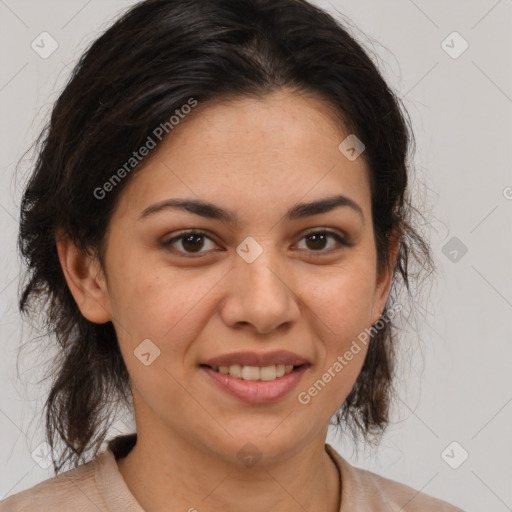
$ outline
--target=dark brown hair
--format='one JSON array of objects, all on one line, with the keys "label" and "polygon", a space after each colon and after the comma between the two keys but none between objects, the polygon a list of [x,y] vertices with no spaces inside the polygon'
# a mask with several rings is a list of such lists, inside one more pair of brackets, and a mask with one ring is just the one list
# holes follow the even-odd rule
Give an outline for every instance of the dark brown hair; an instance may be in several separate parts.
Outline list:
[{"label": "dark brown hair", "polygon": [[[22,198],[18,245],[28,269],[18,306],[27,315],[31,309],[43,311],[47,334],[56,337],[60,352],[51,369],[52,387],[45,405],[47,441],[53,449],[59,440],[65,444],[59,460],[53,460],[56,475],[67,461],[79,466],[88,450],[96,454],[112,423],[114,404],[130,405],[129,375],[121,355],[113,323],[93,324],[83,317],[67,286],[56,249],[56,232],[62,230],[80,249],[96,255],[103,264],[103,249],[109,220],[124,186],[141,165],[137,166],[101,199],[95,194],[163,122],[193,97],[201,106],[224,98],[261,97],[285,87],[301,93],[313,93],[325,101],[343,121],[343,130],[356,135],[367,146],[362,156],[369,168],[375,241],[380,270],[388,264],[389,237],[399,236],[399,254],[393,277],[393,285],[384,314],[393,305],[399,285],[409,290],[411,255],[426,268],[431,260],[429,247],[411,223],[412,208],[406,194],[408,179],[408,153],[414,140],[405,110],[364,49],[334,17],[303,0],[147,0],[134,5],[85,51],[53,108],[50,121],[37,140],[36,164]],[[389,321],[372,335],[366,359],[354,387],[336,415],[336,424],[370,440],[382,433],[387,425],[395,361],[393,321]]]}]

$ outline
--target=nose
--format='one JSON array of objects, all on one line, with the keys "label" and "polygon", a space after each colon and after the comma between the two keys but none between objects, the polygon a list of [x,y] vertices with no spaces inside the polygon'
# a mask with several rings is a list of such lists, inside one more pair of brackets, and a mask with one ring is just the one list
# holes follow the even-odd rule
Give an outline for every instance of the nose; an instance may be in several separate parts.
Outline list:
[{"label": "nose", "polygon": [[227,277],[226,294],[221,304],[220,313],[223,320],[227,325],[233,328],[248,326],[258,333],[265,334],[291,325],[300,318],[300,301],[294,288],[293,275],[283,262],[279,262],[279,256],[269,250],[265,250],[253,263],[246,262],[243,258],[236,256],[233,266]]}]

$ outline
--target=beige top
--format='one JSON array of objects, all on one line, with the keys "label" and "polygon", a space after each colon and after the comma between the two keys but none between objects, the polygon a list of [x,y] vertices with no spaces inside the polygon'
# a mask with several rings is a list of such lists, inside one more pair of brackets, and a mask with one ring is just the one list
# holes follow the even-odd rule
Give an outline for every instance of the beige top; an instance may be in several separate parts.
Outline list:
[{"label": "beige top", "polygon": [[[131,493],[118,469],[116,459],[126,456],[136,443],[136,433],[116,437],[109,441],[107,448],[93,460],[74,469],[67,471],[7,498],[0,502],[0,512],[67,512],[71,510],[79,512],[145,512]],[[329,444],[325,444],[326,450],[338,467],[341,477],[341,512],[463,512],[461,509],[417,491],[410,487],[351,465],[340,456]]]}]

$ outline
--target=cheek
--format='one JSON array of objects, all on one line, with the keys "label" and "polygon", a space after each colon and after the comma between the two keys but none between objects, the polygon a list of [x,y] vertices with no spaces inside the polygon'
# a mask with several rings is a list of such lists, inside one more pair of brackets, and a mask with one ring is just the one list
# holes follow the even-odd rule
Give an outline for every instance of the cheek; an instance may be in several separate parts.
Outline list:
[{"label": "cheek", "polygon": [[319,365],[308,385],[307,396],[312,397],[321,392],[322,397],[317,402],[318,406],[329,403],[335,410],[342,403],[352,388],[364,362],[368,347],[368,338],[365,331],[371,326],[372,310],[374,291],[374,274],[371,270],[371,262],[360,259],[358,263],[332,269],[328,276],[325,271],[309,277],[301,297],[311,312],[310,316],[316,338],[320,340],[319,347]]},{"label": "cheek", "polygon": [[324,270],[315,274],[310,274],[307,279],[303,280],[301,298],[314,313],[324,322],[325,326],[331,329],[335,335],[344,338],[348,335],[352,335],[370,325],[375,286],[374,276],[369,267],[364,267],[360,265],[346,266],[333,268],[328,272]]},{"label": "cheek", "polygon": [[211,298],[215,291],[216,284],[222,282],[224,271],[214,271],[173,269],[168,266],[143,264],[130,266],[128,262],[116,268],[116,278],[113,287],[113,307],[116,327],[120,340],[125,346],[134,348],[145,339],[150,339],[162,349],[162,354],[171,358],[175,358],[186,349],[184,342],[195,338],[213,312],[213,307]]},{"label": "cheek", "polygon": [[309,377],[302,385],[297,398],[299,404],[313,408],[315,414],[331,416],[339,409],[352,389],[364,363],[369,339],[364,331],[371,326],[372,285],[370,280],[356,272],[340,274],[335,278],[320,282],[310,288],[308,306],[312,312],[310,316],[315,338],[320,341],[317,345],[318,364]]}]

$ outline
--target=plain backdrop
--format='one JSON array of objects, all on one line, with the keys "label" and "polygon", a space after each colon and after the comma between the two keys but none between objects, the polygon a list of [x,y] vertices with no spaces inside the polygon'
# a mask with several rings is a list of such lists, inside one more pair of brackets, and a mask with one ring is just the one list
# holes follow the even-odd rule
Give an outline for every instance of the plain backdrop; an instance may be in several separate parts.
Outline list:
[{"label": "plain backdrop", "polygon": [[[403,357],[396,384],[398,393],[393,410],[393,422],[377,450],[361,448],[357,456],[350,442],[331,430],[328,439],[350,462],[443,499],[469,511],[504,512],[512,509],[512,347],[511,330],[512,291],[511,280],[512,243],[511,230],[512,188],[511,157],[512,111],[512,3],[508,0],[394,1],[334,0],[313,3],[351,19],[353,34],[371,53],[382,73],[404,102],[412,118],[417,144],[412,189],[421,208],[428,213],[430,241],[439,271],[416,326],[407,327],[400,341]],[[40,382],[47,354],[27,351],[16,365],[19,346],[38,335],[22,323],[16,306],[21,267],[16,248],[20,196],[31,161],[22,163],[16,179],[15,166],[47,120],[49,112],[79,55],[118,15],[135,2],[115,0],[0,0],[0,170],[0,255],[0,352],[0,498],[19,492],[54,475],[38,463],[37,451],[44,438],[42,407],[49,383]],[[31,45],[46,31],[58,46],[51,55],[42,57]],[[134,426],[119,418],[110,435],[132,431]]]}]

